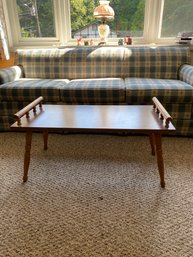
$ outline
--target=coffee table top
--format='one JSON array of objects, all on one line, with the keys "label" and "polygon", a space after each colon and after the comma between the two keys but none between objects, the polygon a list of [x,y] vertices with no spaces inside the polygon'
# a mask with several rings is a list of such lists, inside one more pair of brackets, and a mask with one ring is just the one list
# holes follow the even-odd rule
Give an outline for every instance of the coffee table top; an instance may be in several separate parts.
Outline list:
[{"label": "coffee table top", "polygon": [[160,119],[158,113],[153,109],[153,105],[53,105],[45,104],[40,108],[37,107],[37,111],[30,110],[29,113],[30,117],[24,116],[20,118],[20,125],[16,121],[11,127],[12,129],[17,130],[28,130],[26,129],[39,130],[45,129],[52,130],[60,130],[75,131],[79,132],[83,131],[86,132],[95,131],[99,132],[112,131],[125,131],[148,132],[152,131],[154,132],[158,131],[162,133],[174,132],[175,128],[170,121],[170,123],[168,128],[165,127],[165,121]]}]

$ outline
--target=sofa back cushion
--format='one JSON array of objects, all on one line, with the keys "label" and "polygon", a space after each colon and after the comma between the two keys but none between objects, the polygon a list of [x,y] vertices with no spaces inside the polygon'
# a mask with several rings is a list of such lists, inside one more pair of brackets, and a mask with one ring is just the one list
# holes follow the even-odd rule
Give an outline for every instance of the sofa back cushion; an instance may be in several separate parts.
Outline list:
[{"label": "sofa back cushion", "polygon": [[127,48],[125,52],[124,61],[125,66],[124,67],[124,77],[141,77],[148,78],[169,79],[178,79],[179,70],[181,66],[185,63],[190,63],[190,51],[188,47],[174,46],[169,47],[163,46],[161,47],[135,47]]},{"label": "sofa back cushion", "polygon": [[17,50],[16,55],[16,64],[23,66],[26,78],[37,78],[60,79],[65,79],[63,78],[72,79],[97,78],[116,77],[122,77],[123,69],[123,60],[125,51],[124,47],[121,48],[115,47],[68,47],[63,49],[31,49]]},{"label": "sofa back cushion", "polygon": [[163,79],[177,79],[179,68],[184,64],[190,62],[190,52],[188,47],[182,47],[178,46],[174,47],[146,47],[108,46],[94,46],[92,47],[67,47],[63,49],[54,48],[52,49],[29,49],[17,50],[16,55],[16,65],[21,65],[23,68],[24,74],[26,78],[36,78],[59,79],[75,79],[98,78],[118,77],[116,78],[133,77],[158,78]]}]

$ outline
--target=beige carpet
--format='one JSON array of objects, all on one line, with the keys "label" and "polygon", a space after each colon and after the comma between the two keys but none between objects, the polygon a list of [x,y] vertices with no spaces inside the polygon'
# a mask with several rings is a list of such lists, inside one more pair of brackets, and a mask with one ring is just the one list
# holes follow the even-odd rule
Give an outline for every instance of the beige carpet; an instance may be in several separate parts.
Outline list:
[{"label": "beige carpet", "polygon": [[24,143],[25,145],[25,134],[19,133],[0,133],[0,257],[33,257],[37,256],[48,257],[153,257],[193,257],[193,138],[163,138],[163,144],[166,180],[166,187],[163,191],[160,186],[156,160],[150,153],[148,137],[144,136],[83,135],[64,135],[50,134],[49,139],[49,149],[44,152],[41,134],[33,135],[33,141],[28,183],[22,184]]}]

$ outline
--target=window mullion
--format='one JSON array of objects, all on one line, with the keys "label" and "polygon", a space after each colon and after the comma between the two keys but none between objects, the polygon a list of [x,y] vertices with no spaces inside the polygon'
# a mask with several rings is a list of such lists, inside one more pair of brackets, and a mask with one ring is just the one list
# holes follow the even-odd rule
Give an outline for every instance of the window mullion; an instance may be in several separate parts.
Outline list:
[{"label": "window mullion", "polygon": [[[2,1],[5,14],[6,22],[6,27],[8,35],[8,39],[9,47],[14,47],[12,46],[17,45],[21,37],[20,33],[20,29],[19,22],[17,18],[17,7],[16,0],[10,0],[8,1],[4,0]],[[10,25],[11,24],[13,25]]]},{"label": "window mullion", "polygon": [[161,22],[163,10],[164,0],[146,0],[145,12],[144,31],[144,40],[148,43],[156,43],[160,35],[161,27]]},{"label": "window mullion", "polygon": [[70,27],[71,29],[70,18],[70,5],[69,0],[63,1],[64,0],[60,0],[58,1],[54,1],[55,12],[56,22],[56,26],[58,34],[60,39],[60,43],[62,44],[66,43],[70,40],[71,36],[71,32]]}]

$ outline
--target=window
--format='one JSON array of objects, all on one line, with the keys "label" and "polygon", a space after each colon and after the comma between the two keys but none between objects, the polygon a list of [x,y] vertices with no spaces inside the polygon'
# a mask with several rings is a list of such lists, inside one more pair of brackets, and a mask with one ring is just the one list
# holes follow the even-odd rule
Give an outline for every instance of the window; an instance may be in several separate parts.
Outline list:
[{"label": "window", "polygon": [[129,35],[133,37],[143,37],[144,24],[145,8],[145,0],[137,0],[135,1],[121,1],[123,2],[112,1],[111,5],[113,8],[115,12],[115,18],[111,26],[113,31],[116,33],[117,37],[123,37]]},{"label": "window", "polygon": [[189,31],[193,31],[193,11],[192,13],[193,7],[193,1],[191,0],[179,0],[173,1],[169,0],[165,0],[164,4],[163,15],[161,31],[161,37],[176,37],[178,33],[178,32]]},{"label": "window", "polygon": [[11,47],[24,46],[47,46],[58,45],[66,43],[71,38],[69,28],[70,28],[69,9],[69,0],[2,0],[5,14],[7,18],[6,20],[8,36],[9,44]]},{"label": "window", "polygon": [[[115,19],[107,23],[111,29],[111,33],[109,37],[115,38],[122,37],[129,35],[136,37],[143,37],[144,21],[145,4],[145,0],[126,1],[118,0],[120,1],[114,0],[110,0],[110,6],[114,9],[115,13]],[[84,1],[78,0],[80,1],[70,1],[71,19],[71,32],[73,39],[83,34],[87,38],[99,37],[98,36],[97,28],[96,24],[99,23],[93,15],[93,11],[96,6],[99,5],[99,1]],[[95,25],[95,31],[93,34],[93,22]],[[87,28],[87,34],[85,34],[85,28]]]},{"label": "window", "polygon": [[[93,38],[96,42],[99,38],[97,28],[100,21],[94,18],[93,13],[95,7],[99,5],[99,0],[2,0],[4,11],[6,15],[6,20],[9,43],[9,45],[14,47],[23,46],[57,46],[69,44],[76,44],[77,37]],[[109,39],[109,43],[117,44],[119,38],[130,35],[133,37],[133,42],[137,44],[154,43],[175,43],[178,32],[185,31],[193,31],[193,17],[192,13],[193,5],[193,0],[130,0],[126,1],[120,0],[110,0],[110,6],[115,10],[115,19],[108,22],[111,32]]]},{"label": "window", "polygon": [[54,37],[56,36],[55,29],[54,12],[53,14],[54,7],[53,9],[53,0],[36,1],[30,0],[18,0],[16,1],[17,5],[17,8],[20,28],[20,32],[21,38],[29,38],[29,37],[33,38],[50,37]]}]

